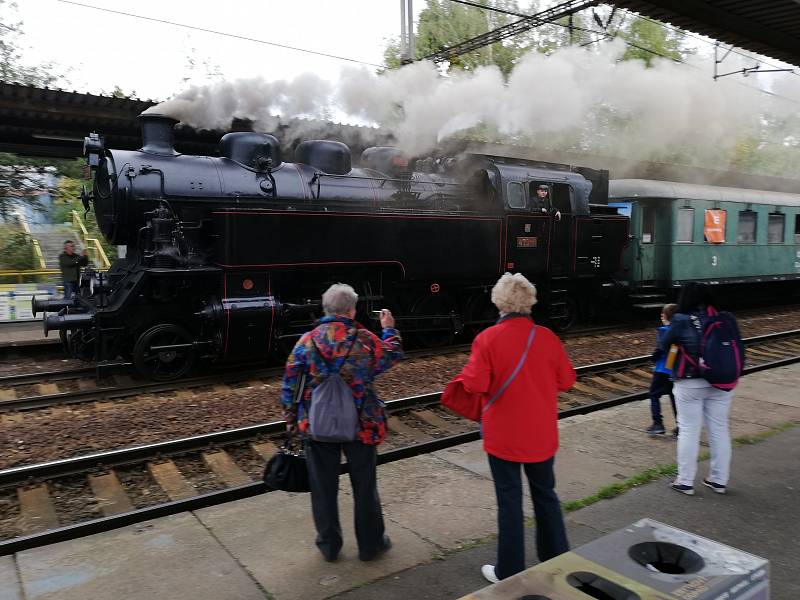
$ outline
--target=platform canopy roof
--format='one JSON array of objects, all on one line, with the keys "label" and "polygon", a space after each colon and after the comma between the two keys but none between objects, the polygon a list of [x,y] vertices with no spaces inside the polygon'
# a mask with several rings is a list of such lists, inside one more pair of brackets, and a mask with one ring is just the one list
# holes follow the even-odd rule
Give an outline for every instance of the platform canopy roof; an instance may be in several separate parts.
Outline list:
[{"label": "platform canopy roof", "polygon": [[745,50],[783,61],[792,65],[800,65],[800,0],[617,0],[613,4],[692,32],[698,33]]},{"label": "platform canopy roof", "polygon": [[[141,136],[137,116],[149,107],[157,105],[156,101],[104,96],[0,82],[0,151],[40,157],[73,158],[81,156],[84,137],[93,131],[103,135],[106,148],[127,149],[141,148]],[[305,139],[328,137],[340,139],[358,153],[366,145],[389,143],[388,134],[376,133],[375,129],[317,121],[296,121],[291,121],[274,132],[285,148],[291,148],[297,141],[289,133],[302,130]],[[178,125],[175,130],[175,147],[181,153],[215,156],[220,137],[229,131],[249,130],[250,125],[245,121],[234,120],[226,130],[199,130]]]}]

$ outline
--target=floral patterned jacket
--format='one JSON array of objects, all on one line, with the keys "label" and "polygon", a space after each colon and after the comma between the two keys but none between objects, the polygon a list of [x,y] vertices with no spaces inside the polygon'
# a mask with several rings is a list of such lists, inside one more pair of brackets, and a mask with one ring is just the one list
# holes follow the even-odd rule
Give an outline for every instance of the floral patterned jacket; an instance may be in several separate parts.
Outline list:
[{"label": "floral patterned jacket", "polygon": [[[360,441],[365,444],[378,445],[384,440],[386,432],[385,404],[378,399],[373,388],[373,379],[403,358],[402,340],[398,331],[393,328],[383,328],[381,339],[358,323],[345,317],[323,317],[314,329],[301,337],[288,358],[283,382],[281,398],[285,418],[288,424],[296,424],[300,433],[305,433],[308,428],[307,408],[310,403],[312,390],[323,381],[329,370],[334,372],[341,367],[340,374],[345,382],[351,387],[355,403],[360,415],[361,424]],[[306,383],[301,401],[295,403],[296,389],[302,373],[306,373]]]}]

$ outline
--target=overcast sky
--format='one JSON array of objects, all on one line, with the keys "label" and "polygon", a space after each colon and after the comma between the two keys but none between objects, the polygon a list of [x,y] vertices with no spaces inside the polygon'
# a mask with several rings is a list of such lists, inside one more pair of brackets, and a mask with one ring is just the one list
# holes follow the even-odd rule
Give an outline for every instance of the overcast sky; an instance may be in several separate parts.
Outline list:
[{"label": "overcast sky", "polygon": [[[400,36],[400,0],[231,0],[224,2],[205,0],[138,0],[132,3],[115,0],[18,0],[16,19],[23,21],[24,36],[19,40],[27,64],[55,61],[69,82],[63,87],[89,93],[110,93],[116,86],[143,99],[164,100],[194,84],[209,83],[209,72],[227,80],[260,76],[269,81],[293,78],[306,71],[336,82],[342,68],[360,64],[266,44],[98,10],[105,9],[141,16],[334,55],[363,62],[371,69],[383,63],[383,52],[388,40]],[[693,35],[686,42],[699,53],[692,61],[712,75],[713,69],[713,48]],[[750,78],[746,83],[768,87],[789,74],[770,75]],[[738,68],[744,59],[733,55],[724,66]],[[414,0],[415,17],[425,7],[425,0]],[[530,0],[519,0],[521,11],[530,12]],[[770,60],[773,65],[785,66]]]},{"label": "overcast sky", "polygon": [[[110,92],[117,86],[142,98],[165,99],[186,87],[185,78],[190,77],[193,83],[204,83],[208,70],[202,63],[207,62],[211,71],[219,71],[227,79],[260,75],[268,79],[291,78],[300,72],[308,71],[335,81],[342,66],[358,64],[253,42],[120,15],[53,0],[18,0],[18,18],[23,21],[25,36],[21,39],[27,63],[55,61],[65,69],[72,89],[87,92]],[[336,55],[378,65],[383,63],[383,51],[389,38],[400,36],[400,0],[230,0],[226,2],[203,0],[139,0],[132,2],[109,0],[78,0],[79,3]],[[424,6],[424,0],[416,0],[414,8],[417,15]],[[190,55],[197,63],[193,71],[189,66]]]}]

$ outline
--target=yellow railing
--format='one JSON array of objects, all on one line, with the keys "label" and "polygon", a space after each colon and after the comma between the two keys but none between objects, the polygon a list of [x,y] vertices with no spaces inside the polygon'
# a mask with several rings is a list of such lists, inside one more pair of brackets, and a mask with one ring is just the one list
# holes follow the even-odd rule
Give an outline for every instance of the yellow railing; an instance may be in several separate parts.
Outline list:
[{"label": "yellow railing", "polygon": [[102,269],[107,269],[110,267],[110,262],[99,240],[96,238],[89,237],[89,234],[84,224],[77,211],[72,210],[72,219],[73,227],[79,232],[81,239],[87,250],[91,254],[92,259],[99,260]]},{"label": "yellow railing", "polygon": [[18,283],[24,283],[24,277],[30,277],[56,275],[60,275],[60,270],[54,269],[38,269],[36,270],[13,271],[9,270],[0,270],[0,280],[7,278],[16,278]]},{"label": "yellow railing", "polygon": [[38,240],[34,239],[32,236],[30,228],[26,218],[22,211],[18,211],[16,214],[21,226],[27,237],[31,240],[33,249],[34,259],[38,264],[40,270],[47,270],[45,259]]}]

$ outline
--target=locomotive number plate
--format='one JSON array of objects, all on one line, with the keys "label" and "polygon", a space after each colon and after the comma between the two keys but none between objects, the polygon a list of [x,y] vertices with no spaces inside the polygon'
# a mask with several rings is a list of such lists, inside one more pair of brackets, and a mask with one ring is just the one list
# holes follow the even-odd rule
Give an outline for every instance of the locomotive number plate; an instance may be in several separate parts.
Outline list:
[{"label": "locomotive number plate", "polygon": [[538,238],[530,236],[517,236],[517,248],[536,248],[538,245]]}]

